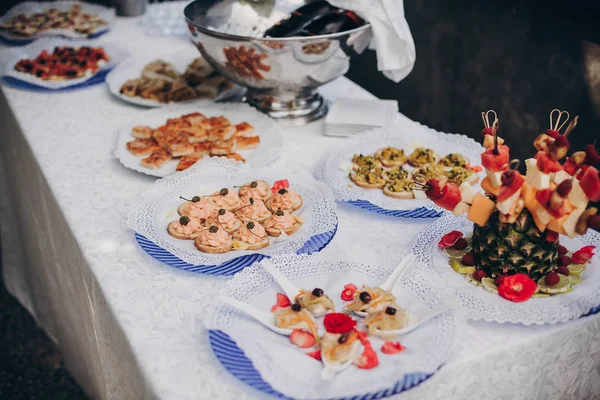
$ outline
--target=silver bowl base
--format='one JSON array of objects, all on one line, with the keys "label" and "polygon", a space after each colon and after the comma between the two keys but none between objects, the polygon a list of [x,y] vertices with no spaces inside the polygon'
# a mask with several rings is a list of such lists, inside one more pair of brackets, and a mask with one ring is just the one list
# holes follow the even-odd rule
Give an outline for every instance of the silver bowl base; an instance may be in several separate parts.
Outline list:
[{"label": "silver bowl base", "polygon": [[316,92],[311,92],[307,95],[303,96],[297,94],[291,98],[287,96],[277,96],[270,94],[258,93],[249,88],[243,100],[249,104],[277,121],[281,126],[288,127],[302,126],[309,123],[317,120],[325,116],[329,110],[326,102],[322,96]]}]

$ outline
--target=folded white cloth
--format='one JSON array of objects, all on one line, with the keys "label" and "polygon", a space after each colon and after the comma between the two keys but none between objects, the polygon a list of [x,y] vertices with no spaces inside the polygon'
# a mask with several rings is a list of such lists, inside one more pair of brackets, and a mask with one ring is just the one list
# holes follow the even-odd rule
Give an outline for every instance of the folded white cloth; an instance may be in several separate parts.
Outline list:
[{"label": "folded white cloth", "polygon": [[398,110],[398,105],[396,100],[367,100],[339,98],[332,106],[325,119],[324,135],[329,136],[338,136],[345,137],[364,132],[379,127],[385,127],[389,125],[396,114]]},{"label": "folded white cloth", "polygon": [[328,0],[332,5],[353,11],[371,24],[374,37],[372,44],[377,54],[378,68],[386,77],[395,82],[399,82],[411,72],[416,59],[416,53],[413,38],[404,13],[404,0]]}]

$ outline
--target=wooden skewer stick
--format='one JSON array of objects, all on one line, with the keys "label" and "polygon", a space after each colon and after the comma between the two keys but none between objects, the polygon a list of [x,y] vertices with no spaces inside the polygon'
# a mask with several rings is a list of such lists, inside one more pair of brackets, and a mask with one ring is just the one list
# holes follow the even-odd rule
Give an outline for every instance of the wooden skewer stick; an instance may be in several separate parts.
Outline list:
[{"label": "wooden skewer stick", "polygon": [[[550,129],[558,131],[567,123],[570,117],[570,114],[566,111],[562,111],[558,109],[553,109],[550,114]],[[554,122],[554,114],[556,111],[556,122]],[[561,121],[564,115],[566,118],[561,124]]]},{"label": "wooden skewer stick", "polygon": [[493,152],[495,155],[499,154],[498,145],[498,138],[497,134],[499,127],[499,121],[497,117],[496,117],[493,124],[492,128],[494,140],[494,147]]},{"label": "wooden skewer stick", "polygon": [[578,122],[578,116],[575,116],[571,121],[567,127],[566,127],[564,135],[565,137],[569,135],[574,129],[576,126]]}]

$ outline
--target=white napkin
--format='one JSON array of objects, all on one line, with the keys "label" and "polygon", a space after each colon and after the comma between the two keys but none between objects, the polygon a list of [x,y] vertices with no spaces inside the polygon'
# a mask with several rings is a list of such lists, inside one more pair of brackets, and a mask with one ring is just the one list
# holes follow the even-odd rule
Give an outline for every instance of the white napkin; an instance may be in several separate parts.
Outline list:
[{"label": "white napkin", "polygon": [[371,24],[374,37],[371,45],[376,49],[378,64],[378,70],[383,72],[386,77],[394,82],[398,82],[407,76],[412,71],[416,58],[416,51],[412,35],[404,14],[404,0],[328,0],[332,5],[353,11]]},{"label": "white napkin", "polygon": [[367,131],[377,127],[386,127],[391,123],[398,110],[398,105],[396,100],[382,100],[378,99],[368,100],[341,98],[334,103],[325,119],[325,125],[324,134],[327,136],[333,136],[346,137]]}]

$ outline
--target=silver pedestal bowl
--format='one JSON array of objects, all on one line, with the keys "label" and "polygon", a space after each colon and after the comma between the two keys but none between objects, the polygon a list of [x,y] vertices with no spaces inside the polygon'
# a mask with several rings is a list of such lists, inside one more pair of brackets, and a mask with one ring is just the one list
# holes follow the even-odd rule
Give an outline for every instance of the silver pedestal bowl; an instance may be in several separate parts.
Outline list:
[{"label": "silver pedestal bowl", "polygon": [[186,7],[184,13],[193,42],[209,63],[218,71],[240,85],[247,88],[245,99],[251,105],[287,126],[302,125],[323,117],[327,112],[327,103],[317,92],[316,88],[345,74],[349,67],[350,57],[364,52],[372,38],[371,26],[367,24],[352,30],[333,34],[305,37],[277,38],[263,38],[263,33],[272,25],[288,16],[296,9],[309,1],[301,0],[196,0]]}]

